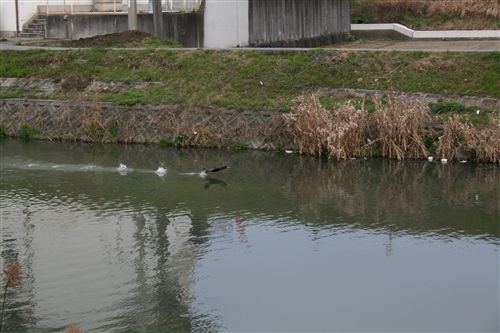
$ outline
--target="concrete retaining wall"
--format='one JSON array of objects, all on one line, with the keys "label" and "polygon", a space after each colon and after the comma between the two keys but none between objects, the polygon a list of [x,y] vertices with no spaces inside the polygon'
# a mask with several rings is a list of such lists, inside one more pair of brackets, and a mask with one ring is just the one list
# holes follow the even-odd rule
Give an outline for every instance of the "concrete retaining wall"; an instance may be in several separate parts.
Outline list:
[{"label": "concrete retaining wall", "polygon": [[[42,79],[30,78],[4,78],[0,77],[0,92],[18,92],[26,94],[55,94],[64,91],[65,80]],[[475,106],[486,109],[500,109],[500,99],[489,97],[473,96],[445,95],[417,92],[394,92],[398,95],[411,99],[419,99],[423,100],[427,103],[446,102],[458,102],[466,106]],[[93,96],[96,92],[101,94],[110,92],[117,93],[122,92],[132,89],[144,89],[162,84],[159,82],[145,82],[137,81],[133,82],[117,81],[102,81],[96,80],[89,83],[86,87],[82,87],[81,91],[84,96]],[[365,97],[382,96],[388,93],[384,90],[355,89],[349,88],[322,88],[317,91],[320,96],[328,95],[338,97],[352,96],[364,98]]]},{"label": "concrete retaining wall", "polygon": [[[163,12],[164,31],[161,37],[173,38],[185,47],[200,47],[217,48],[243,46],[314,47],[345,40],[350,34],[350,0],[206,0],[202,2],[196,0],[198,10],[191,12]],[[128,30],[127,12],[117,12],[115,13],[75,13],[68,15],[55,13],[48,16],[46,31],[46,38],[57,39],[78,39]],[[143,13],[138,15],[138,30],[153,33],[153,14]]]},{"label": "concrete retaining wall", "polygon": [[[76,39],[117,32],[128,31],[128,19],[126,13],[120,13],[116,14],[110,13],[108,14],[57,15],[51,15],[47,17],[46,37],[56,39]],[[175,40],[185,47],[203,47],[204,33],[204,16],[202,12],[174,13],[163,13],[163,25],[165,29],[162,37],[167,37]],[[153,34],[153,18],[152,14],[138,14],[138,30]]]},{"label": "concrete retaining wall", "polygon": [[341,40],[349,36],[350,30],[350,0],[249,0],[249,44],[255,46],[315,46],[325,42]]},{"label": "concrete retaining wall", "polygon": [[[395,95],[408,99],[415,99],[422,100],[426,103],[449,102],[457,102],[467,106],[473,106],[485,109],[496,110],[500,110],[500,99],[489,97],[470,96],[448,95],[442,95],[429,93],[415,92],[397,92],[396,90]],[[321,96],[346,97],[357,97],[361,98],[378,96],[381,97],[387,94],[387,91],[383,90],[356,89],[348,88],[323,88],[318,90],[318,95]]]}]

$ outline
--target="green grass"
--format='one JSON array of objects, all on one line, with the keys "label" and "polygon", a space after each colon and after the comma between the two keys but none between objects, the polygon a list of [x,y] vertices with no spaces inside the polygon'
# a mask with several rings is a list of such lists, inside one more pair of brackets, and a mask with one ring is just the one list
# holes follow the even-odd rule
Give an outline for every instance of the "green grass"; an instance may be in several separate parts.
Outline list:
[{"label": "green grass", "polygon": [[119,94],[111,93],[101,96],[105,100],[127,105],[146,103],[215,106],[237,109],[288,111],[292,107],[294,99],[304,93],[314,91],[319,88],[330,88],[343,87],[373,89],[392,89],[405,91],[500,97],[500,52],[482,54],[448,53],[398,52],[353,52],[345,53],[329,50],[317,50],[306,52],[267,53],[248,51],[222,52],[202,50],[177,52],[165,49],[149,50],[116,50],[95,48],[86,50],[54,51],[33,50],[24,52],[6,51],[0,52],[0,77],[28,77],[62,79],[71,75],[81,78],[83,82],[94,80],[159,81],[161,85],[142,90],[133,89]]},{"label": "green grass", "polygon": [[8,132],[6,126],[2,124],[0,124],[0,139],[3,139],[7,137],[8,136]]},{"label": "green grass", "polygon": [[411,27],[415,29],[422,28],[427,26],[431,26],[434,23],[435,19],[431,17],[422,17],[406,16],[401,19],[401,23],[404,25]]},{"label": "green grass", "polygon": [[[437,103],[430,103],[429,107],[432,113],[436,114],[439,118],[443,119],[447,119],[453,116],[458,115],[461,120],[470,122],[475,125],[486,125],[490,123],[490,115],[498,111],[483,108],[475,106],[466,106],[458,102],[439,102]],[[479,114],[476,112],[479,111]]]},{"label": "green grass", "polygon": [[0,93],[0,99],[18,98],[23,96],[23,93],[20,91],[3,91],[1,92]]},{"label": "green grass", "polygon": [[400,19],[400,23],[414,29],[423,29],[443,25],[447,23],[460,20],[460,17],[455,15],[443,15],[421,16],[406,15]]},{"label": "green grass", "polygon": [[375,112],[375,104],[372,99],[368,98],[364,99],[359,97],[353,96],[333,97],[335,96],[321,96],[320,101],[321,105],[328,110],[334,110],[338,108],[349,101],[358,109],[363,109],[370,113]]},{"label": "green grass", "polygon": [[134,47],[159,48],[171,48],[182,47],[179,43],[172,39],[160,39],[157,38],[153,39],[146,39],[134,46]]},{"label": "green grass", "polygon": [[174,143],[170,140],[163,138],[159,140],[159,146],[163,148],[171,147],[174,146]]},{"label": "green grass", "polygon": [[27,141],[33,139],[44,137],[46,136],[46,133],[42,131],[27,124],[22,124],[24,125],[21,125],[18,131],[18,136]]},{"label": "green grass", "polygon": [[245,143],[237,141],[232,141],[229,146],[229,150],[236,151],[244,151],[249,149],[249,145]]}]

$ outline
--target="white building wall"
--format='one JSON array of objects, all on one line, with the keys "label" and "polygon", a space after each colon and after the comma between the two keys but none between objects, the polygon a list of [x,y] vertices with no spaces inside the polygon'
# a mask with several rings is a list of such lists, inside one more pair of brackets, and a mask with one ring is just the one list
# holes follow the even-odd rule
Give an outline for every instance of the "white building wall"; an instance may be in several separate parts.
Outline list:
[{"label": "white building wall", "polygon": [[[4,34],[5,32],[10,33],[15,33],[16,29],[16,23],[15,0],[0,0],[0,31]],[[22,29],[22,25],[32,17],[36,11],[37,6],[45,3],[45,0],[18,0],[19,22],[19,29]]]},{"label": "white building wall", "polygon": [[[57,6],[61,8],[66,5],[69,9],[71,5],[90,5],[92,0],[18,0],[19,22],[19,29],[22,30],[22,26],[34,15],[37,13],[38,6],[45,6],[48,4],[51,6]],[[0,0],[0,31],[4,34],[8,32],[12,33],[16,31],[16,23],[15,0]],[[121,3],[121,0],[117,0],[117,2]]]},{"label": "white building wall", "polygon": [[248,45],[249,37],[248,10],[248,0],[206,0],[205,7],[204,30],[204,46],[207,48],[217,48],[234,47],[238,45],[244,46]]}]

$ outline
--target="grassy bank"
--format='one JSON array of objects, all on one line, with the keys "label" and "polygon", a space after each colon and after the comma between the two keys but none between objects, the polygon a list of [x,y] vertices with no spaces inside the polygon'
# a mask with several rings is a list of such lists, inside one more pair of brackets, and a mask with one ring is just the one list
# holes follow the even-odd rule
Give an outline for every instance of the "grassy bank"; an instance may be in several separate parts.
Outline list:
[{"label": "grassy bank", "polygon": [[392,89],[401,91],[500,97],[500,53],[475,54],[455,53],[393,52],[341,52],[329,50],[318,50],[307,52],[268,53],[245,51],[234,52],[198,51],[175,52],[170,50],[127,50],[88,49],[67,51],[48,51],[36,50],[23,52],[7,51],[0,52],[0,77],[25,77],[48,78],[65,80],[66,94],[73,94],[82,90],[93,80],[156,81],[161,84],[145,89],[133,89],[120,93],[101,95],[99,99],[125,104],[147,103],[229,107],[236,109],[289,111],[295,98],[304,93],[312,92],[319,88],[329,88],[344,87],[374,89]]},{"label": "grassy bank", "polygon": [[432,29],[441,30],[450,30],[500,29],[500,8],[497,0],[391,0],[353,0],[352,7],[352,17],[353,23],[401,23],[416,29],[427,30]]}]

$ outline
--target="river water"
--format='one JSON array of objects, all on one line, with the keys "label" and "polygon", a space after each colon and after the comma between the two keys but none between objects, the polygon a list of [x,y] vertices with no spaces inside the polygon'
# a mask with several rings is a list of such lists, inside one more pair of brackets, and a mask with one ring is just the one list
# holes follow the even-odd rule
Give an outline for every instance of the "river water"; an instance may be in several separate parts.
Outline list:
[{"label": "river water", "polygon": [[[69,324],[78,324],[87,332],[338,331],[499,331],[499,170],[491,165],[441,164],[418,161],[356,160],[341,163],[283,153],[245,152],[228,153],[215,150],[177,150],[141,145],[96,145],[2,140],[1,145],[0,193],[2,262],[19,259],[25,276],[21,285],[7,295],[6,332],[61,332]],[[203,177],[198,174],[200,168],[228,164],[232,168]],[[162,161],[169,171],[162,178],[153,172]],[[115,170],[121,160],[134,170],[121,174]]]}]

